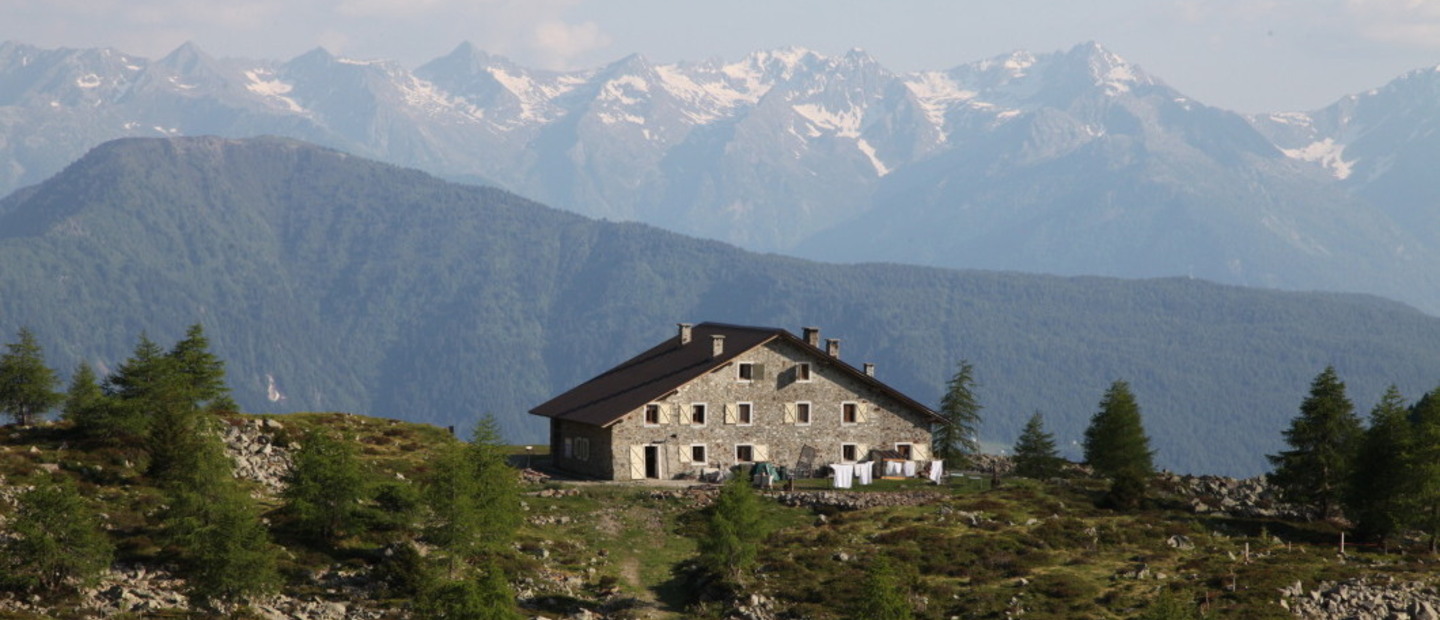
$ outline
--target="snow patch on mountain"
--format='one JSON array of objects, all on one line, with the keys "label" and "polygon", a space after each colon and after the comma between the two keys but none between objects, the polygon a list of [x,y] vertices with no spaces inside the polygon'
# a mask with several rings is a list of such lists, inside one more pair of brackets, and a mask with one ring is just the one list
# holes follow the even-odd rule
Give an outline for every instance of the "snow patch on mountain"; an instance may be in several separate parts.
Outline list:
[{"label": "snow patch on mountain", "polygon": [[975,91],[962,88],[953,78],[942,72],[931,71],[911,74],[905,77],[903,83],[915,98],[931,124],[937,128],[944,128],[945,118],[952,106],[973,100],[978,95]]},{"label": "snow patch on mountain", "polygon": [[1347,161],[1343,159],[1345,145],[1336,143],[1334,139],[1328,137],[1323,140],[1317,141],[1297,149],[1282,149],[1283,154],[1291,158],[1319,164],[1330,171],[1338,180],[1344,180],[1351,175],[1355,161]]},{"label": "snow patch on mountain", "polygon": [[862,153],[868,158],[875,169],[878,175],[882,177],[888,175],[891,171],[878,157],[873,146],[868,143],[864,138],[857,138],[857,146]]},{"label": "snow patch on mountain", "polygon": [[[859,137],[863,118],[863,111],[855,107],[837,113],[817,104],[797,104],[791,106],[794,111],[809,122],[814,128],[833,132],[839,137]],[[820,133],[812,133],[813,137]]]},{"label": "snow patch on mountain", "polygon": [[278,79],[273,72],[267,69],[254,69],[241,72],[249,80],[245,86],[248,91],[279,103],[283,108],[289,111],[303,114],[308,113],[305,107],[287,95],[294,89],[293,84]]}]

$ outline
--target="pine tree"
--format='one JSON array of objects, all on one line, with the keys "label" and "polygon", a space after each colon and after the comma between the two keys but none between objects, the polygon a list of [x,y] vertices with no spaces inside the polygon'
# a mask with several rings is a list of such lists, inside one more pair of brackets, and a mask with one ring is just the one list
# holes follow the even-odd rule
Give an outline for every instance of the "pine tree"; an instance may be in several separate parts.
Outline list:
[{"label": "pine tree", "polygon": [[365,497],[367,485],[352,443],[337,439],[329,432],[315,431],[308,434],[300,450],[295,454],[292,466],[285,479],[286,485],[282,493],[286,512],[293,518],[296,529],[306,535],[332,544],[342,534],[354,526],[359,515],[359,502]]},{"label": "pine tree", "polygon": [[1083,449],[1085,461],[1100,475],[1113,478],[1119,474],[1129,472],[1147,476],[1153,473],[1152,452],[1149,448],[1149,441],[1144,431],[1139,407],[1126,381],[1115,381],[1107,391],[1100,404],[1100,410],[1092,416],[1090,423],[1085,432]]},{"label": "pine tree", "polygon": [[423,593],[416,602],[416,617],[440,620],[519,620],[522,616],[515,610],[515,599],[501,571],[491,563],[482,573],[478,580],[454,580],[439,584]]},{"label": "pine tree", "polygon": [[1409,471],[1404,455],[1410,450],[1412,427],[1404,401],[1396,386],[1391,385],[1371,412],[1369,425],[1360,441],[1345,507],[1346,514],[1354,520],[1362,537],[1383,540],[1398,532],[1403,520],[1405,484]]},{"label": "pine tree", "polygon": [[885,557],[875,557],[866,571],[866,576],[859,603],[853,617],[857,620],[909,620],[913,617],[911,608],[899,579]]},{"label": "pine tree", "polygon": [[759,502],[748,480],[738,475],[725,483],[710,511],[705,532],[699,542],[700,562],[705,569],[729,585],[742,586],[748,581],[747,577],[758,557],[759,544],[765,535],[764,523],[761,518]]},{"label": "pine tree", "polygon": [[1027,422],[1014,447],[1014,471],[1019,476],[1036,479],[1048,479],[1060,475],[1062,459],[1058,455],[1055,442],[1052,434],[1044,430],[1042,413],[1036,412]]},{"label": "pine tree", "polygon": [[932,438],[935,456],[955,467],[963,467],[969,462],[971,455],[979,453],[978,431],[981,421],[980,412],[982,408],[974,394],[976,385],[973,375],[973,364],[962,359],[956,372],[947,383],[947,390],[941,402],[940,413],[947,422],[937,427]]},{"label": "pine tree", "polygon": [[67,478],[58,477],[44,480],[18,497],[16,511],[8,526],[11,534],[0,545],[0,575],[13,585],[24,589],[54,592],[65,586],[85,587],[94,584],[113,559],[113,546],[101,528],[99,516]]},{"label": "pine tree", "polygon": [[1275,468],[1270,479],[1288,502],[1315,508],[1323,518],[1333,517],[1342,503],[1352,471],[1355,450],[1362,433],[1360,422],[1333,367],[1328,367],[1312,381],[1310,394],[1302,403],[1299,414],[1283,434],[1291,449],[1267,457]]},{"label": "pine tree", "polygon": [[21,426],[29,426],[63,400],[63,396],[57,392],[59,381],[54,371],[45,365],[42,351],[33,334],[27,328],[21,328],[18,333],[18,342],[7,344],[7,353],[0,357],[0,410],[7,414]]},{"label": "pine tree", "polygon": [[502,442],[498,422],[492,415],[486,413],[477,424],[466,450],[472,474],[479,483],[476,500],[479,507],[479,528],[484,534],[480,547],[484,551],[500,551],[510,546],[521,524],[519,472],[509,464],[508,454]]}]

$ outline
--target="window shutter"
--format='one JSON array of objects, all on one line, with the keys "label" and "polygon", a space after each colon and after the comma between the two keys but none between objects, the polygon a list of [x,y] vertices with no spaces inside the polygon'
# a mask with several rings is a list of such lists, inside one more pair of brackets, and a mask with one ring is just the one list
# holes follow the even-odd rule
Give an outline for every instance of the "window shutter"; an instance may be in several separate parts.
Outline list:
[{"label": "window shutter", "polygon": [[795,424],[797,419],[796,406],[794,403],[784,403],[783,422],[785,424]]},{"label": "window shutter", "polygon": [[724,406],[724,411],[723,415],[725,424],[736,424],[736,408],[734,404],[726,403]]},{"label": "window shutter", "polygon": [[856,423],[864,423],[868,420],[867,407],[867,403],[856,403]]},{"label": "window shutter", "polygon": [[930,456],[927,444],[920,443],[912,444],[911,453],[912,460],[919,461],[930,461]]},{"label": "window shutter", "polygon": [[757,462],[769,461],[768,447],[764,445],[753,445],[752,450],[753,460]]},{"label": "window shutter", "polygon": [[760,381],[765,379],[765,365],[763,364],[757,363],[752,365],[752,379],[755,381]]},{"label": "window shutter", "polygon": [[868,460],[869,452],[868,444],[856,444],[856,457],[858,462],[863,462]]},{"label": "window shutter", "polygon": [[691,462],[691,451],[690,446],[686,445],[678,446],[678,451],[679,461],[683,463]]},{"label": "window shutter", "polygon": [[658,403],[657,406],[659,414],[659,424],[663,425],[670,423],[671,415],[670,416],[671,405],[666,403]]}]

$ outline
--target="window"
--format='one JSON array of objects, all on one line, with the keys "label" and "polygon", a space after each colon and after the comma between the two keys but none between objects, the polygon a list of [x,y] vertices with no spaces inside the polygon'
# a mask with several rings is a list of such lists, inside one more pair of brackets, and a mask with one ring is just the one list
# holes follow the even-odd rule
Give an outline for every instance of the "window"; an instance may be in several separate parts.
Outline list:
[{"label": "window", "polygon": [[660,406],[659,404],[649,404],[645,406],[644,417],[644,424],[648,426],[658,425],[661,423]]},{"label": "window", "polygon": [[735,446],[735,460],[738,462],[754,462],[754,450],[752,445],[741,444]]},{"label": "window", "polygon": [[841,445],[841,460],[844,462],[855,462],[859,460],[858,448],[858,444],[850,444],[849,443]]},{"label": "window", "polygon": [[811,403],[807,402],[800,402],[795,404],[796,414],[795,423],[801,425],[809,425],[811,422]]},{"label": "window", "polygon": [[584,461],[589,461],[588,438],[574,438],[574,458]]},{"label": "window", "polygon": [[737,365],[737,380],[744,382],[751,382],[754,378],[754,363],[743,362],[738,364]]},{"label": "window", "polygon": [[752,403],[737,403],[737,423],[741,425],[749,425],[753,424],[753,408]]},{"label": "window", "polygon": [[707,462],[706,448],[704,444],[696,444],[690,446],[690,453],[691,461],[702,464]]},{"label": "window", "polygon": [[857,424],[859,421],[859,407],[857,403],[851,402],[846,402],[842,404],[842,424]]},{"label": "window", "polygon": [[801,362],[796,365],[795,372],[796,382],[809,382],[812,380],[810,363],[806,362]]},{"label": "window", "polygon": [[897,451],[904,460],[912,460],[913,450],[913,444],[909,443],[895,443],[896,453]]},{"label": "window", "polygon": [[702,403],[693,403],[691,410],[690,423],[693,425],[704,425],[706,422],[706,404]]}]

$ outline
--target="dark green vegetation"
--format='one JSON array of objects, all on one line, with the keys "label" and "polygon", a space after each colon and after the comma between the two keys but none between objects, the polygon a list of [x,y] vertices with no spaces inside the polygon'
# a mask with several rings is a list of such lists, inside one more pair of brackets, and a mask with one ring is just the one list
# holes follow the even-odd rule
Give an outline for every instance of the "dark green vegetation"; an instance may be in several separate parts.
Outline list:
[{"label": "dark green vegetation", "polygon": [[957,271],[885,265],[836,266],[755,254],[638,225],[598,222],[555,211],[500,191],[449,184],[420,174],[285,140],[230,141],[199,138],[108,142],[50,181],[0,200],[0,328],[8,334],[28,325],[54,368],[115,368],[142,331],[161,341],[180,339],[186,327],[201,321],[227,364],[234,398],[245,411],[339,410],[470,428],[481,412],[494,412],[505,437],[511,442],[541,442],[544,424],[523,413],[533,405],[672,335],[674,322],[708,320],[788,327],[816,324],[845,341],[845,360],[878,363],[879,377],[924,403],[938,404],[957,358],[972,361],[986,414],[981,439],[1009,444],[1030,412],[1042,409],[1062,451],[1073,459],[1098,387],[1125,376],[1145,410],[1157,466],[1185,471],[1254,474],[1267,468],[1263,455],[1280,449],[1280,432],[1315,369],[1333,363],[1359,400],[1374,401],[1392,381],[1408,394],[1429,388],[1440,365],[1440,321],[1398,304],[1363,296],[1257,291],[1183,279],[1136,281]]},{"label": "dark green vegetation", "polygon": [[938,411],[947,423],[936,427],[933,434],[932,449],[935,458],[942,460],[950,467],[958,469],[968,466],[971,456],[980,452],[979,433],[982,423],[980,412],[982,407],[977,398],[973,364],[962,359],[955,373],[946,384],[946,389]]}]

